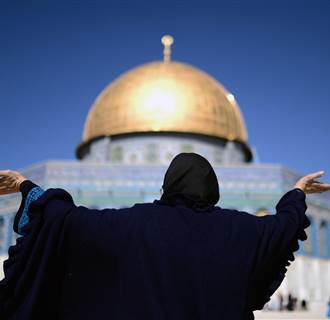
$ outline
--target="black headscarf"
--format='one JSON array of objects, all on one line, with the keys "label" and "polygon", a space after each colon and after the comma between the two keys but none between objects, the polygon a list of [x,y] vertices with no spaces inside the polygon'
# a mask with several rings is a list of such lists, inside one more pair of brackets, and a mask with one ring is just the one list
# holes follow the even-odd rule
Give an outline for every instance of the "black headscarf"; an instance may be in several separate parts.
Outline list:
[{"label": "black headscarf", "polygon": [[220,197],[218,181],[214,171],[207,159],[196,153],[179,153],[172,161],[166,172],[162,188],[163,188],[163,193],[160,200],[161,203],[171,205],[183,204],[197,211],[210,211],[219,200]]}]

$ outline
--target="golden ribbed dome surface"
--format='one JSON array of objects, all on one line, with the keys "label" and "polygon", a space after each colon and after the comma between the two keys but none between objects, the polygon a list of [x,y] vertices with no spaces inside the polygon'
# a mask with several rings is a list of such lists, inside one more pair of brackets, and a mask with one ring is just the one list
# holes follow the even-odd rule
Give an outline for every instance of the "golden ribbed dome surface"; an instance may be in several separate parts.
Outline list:
[{"label": "golden ribbed dome surface", "polygon": [[154,61],[136,67],[124,73],[116,79],[100,93],[89,113],[85,124],[82,143],[84,144],[98,137],[132,133],[160,132],[191,133],[238,141],[247,144],[247,134],[243,118],[239,108],[233,96],[215,79],[206,73],[188,64],[174,61]]}]

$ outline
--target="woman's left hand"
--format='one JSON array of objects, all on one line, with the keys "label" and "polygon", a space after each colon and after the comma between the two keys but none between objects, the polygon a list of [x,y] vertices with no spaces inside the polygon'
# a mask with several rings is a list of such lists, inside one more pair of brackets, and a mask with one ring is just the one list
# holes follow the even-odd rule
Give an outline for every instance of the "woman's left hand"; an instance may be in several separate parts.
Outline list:
[{"label": "woman's left hand", "polygon": [[315,179],[320,177],[324,175],[326,173],[323,171],[318,171],[305,176],[298,180],[296,184],[295,183],[295,188],[298,188],[304,191],[306,194],[319,193],[330,191],[330,184],[325,183],[315,180]]},{"label": "woman's left hand", "polygon": [[12,170],[0,170],[0,195],[2,195],[14,193],[19,192],[19,188],[21,183],[26,179],[23,175],[16,171]]}]

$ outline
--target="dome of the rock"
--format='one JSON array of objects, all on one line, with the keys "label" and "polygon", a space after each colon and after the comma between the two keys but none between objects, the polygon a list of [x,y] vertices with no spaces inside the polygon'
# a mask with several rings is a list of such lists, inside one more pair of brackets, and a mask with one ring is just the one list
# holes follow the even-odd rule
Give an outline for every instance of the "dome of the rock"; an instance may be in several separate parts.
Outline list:
[{"label": "dome of the rock", "polygon": [[102,91],[91,108],[84,127],[83,140],[77,151],[79,158],[79,149],[97,138],[108,136],[114,136],[132,133],[166,132],[171,133],[188,133],[236,141],[242,144],[249,155],[250,149],[247,142],[247,133],[242,115],[233,95],[229,92],[215,79],[203,71],[185,63],[173,61],[154,61],[134,68],[121,75]]}]

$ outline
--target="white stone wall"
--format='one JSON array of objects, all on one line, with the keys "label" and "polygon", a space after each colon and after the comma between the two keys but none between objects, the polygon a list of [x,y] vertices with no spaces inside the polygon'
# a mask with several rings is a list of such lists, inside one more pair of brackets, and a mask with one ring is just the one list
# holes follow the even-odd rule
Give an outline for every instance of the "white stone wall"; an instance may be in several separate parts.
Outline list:
[{"label": "white stone wall", "polygon": [[3,270],[3,263],[7,258],[7,256],[5,255],[0,255],[0,267],[1,265],[0,270],[0,279],[3,279],[4,275]]},{"label": "white stone wall", "polygon": [[280,287],[273,296],[272,300],[276,300],[278,294],[280,293],[286,297],[290,293],[300,300],[304,299],[307,300],[310,310],[315,311],[319,310],[325,307],[330,298],[330,260],[316,258],[304,256],[296,256],[295,260],[289,267],[285,279]]}]

